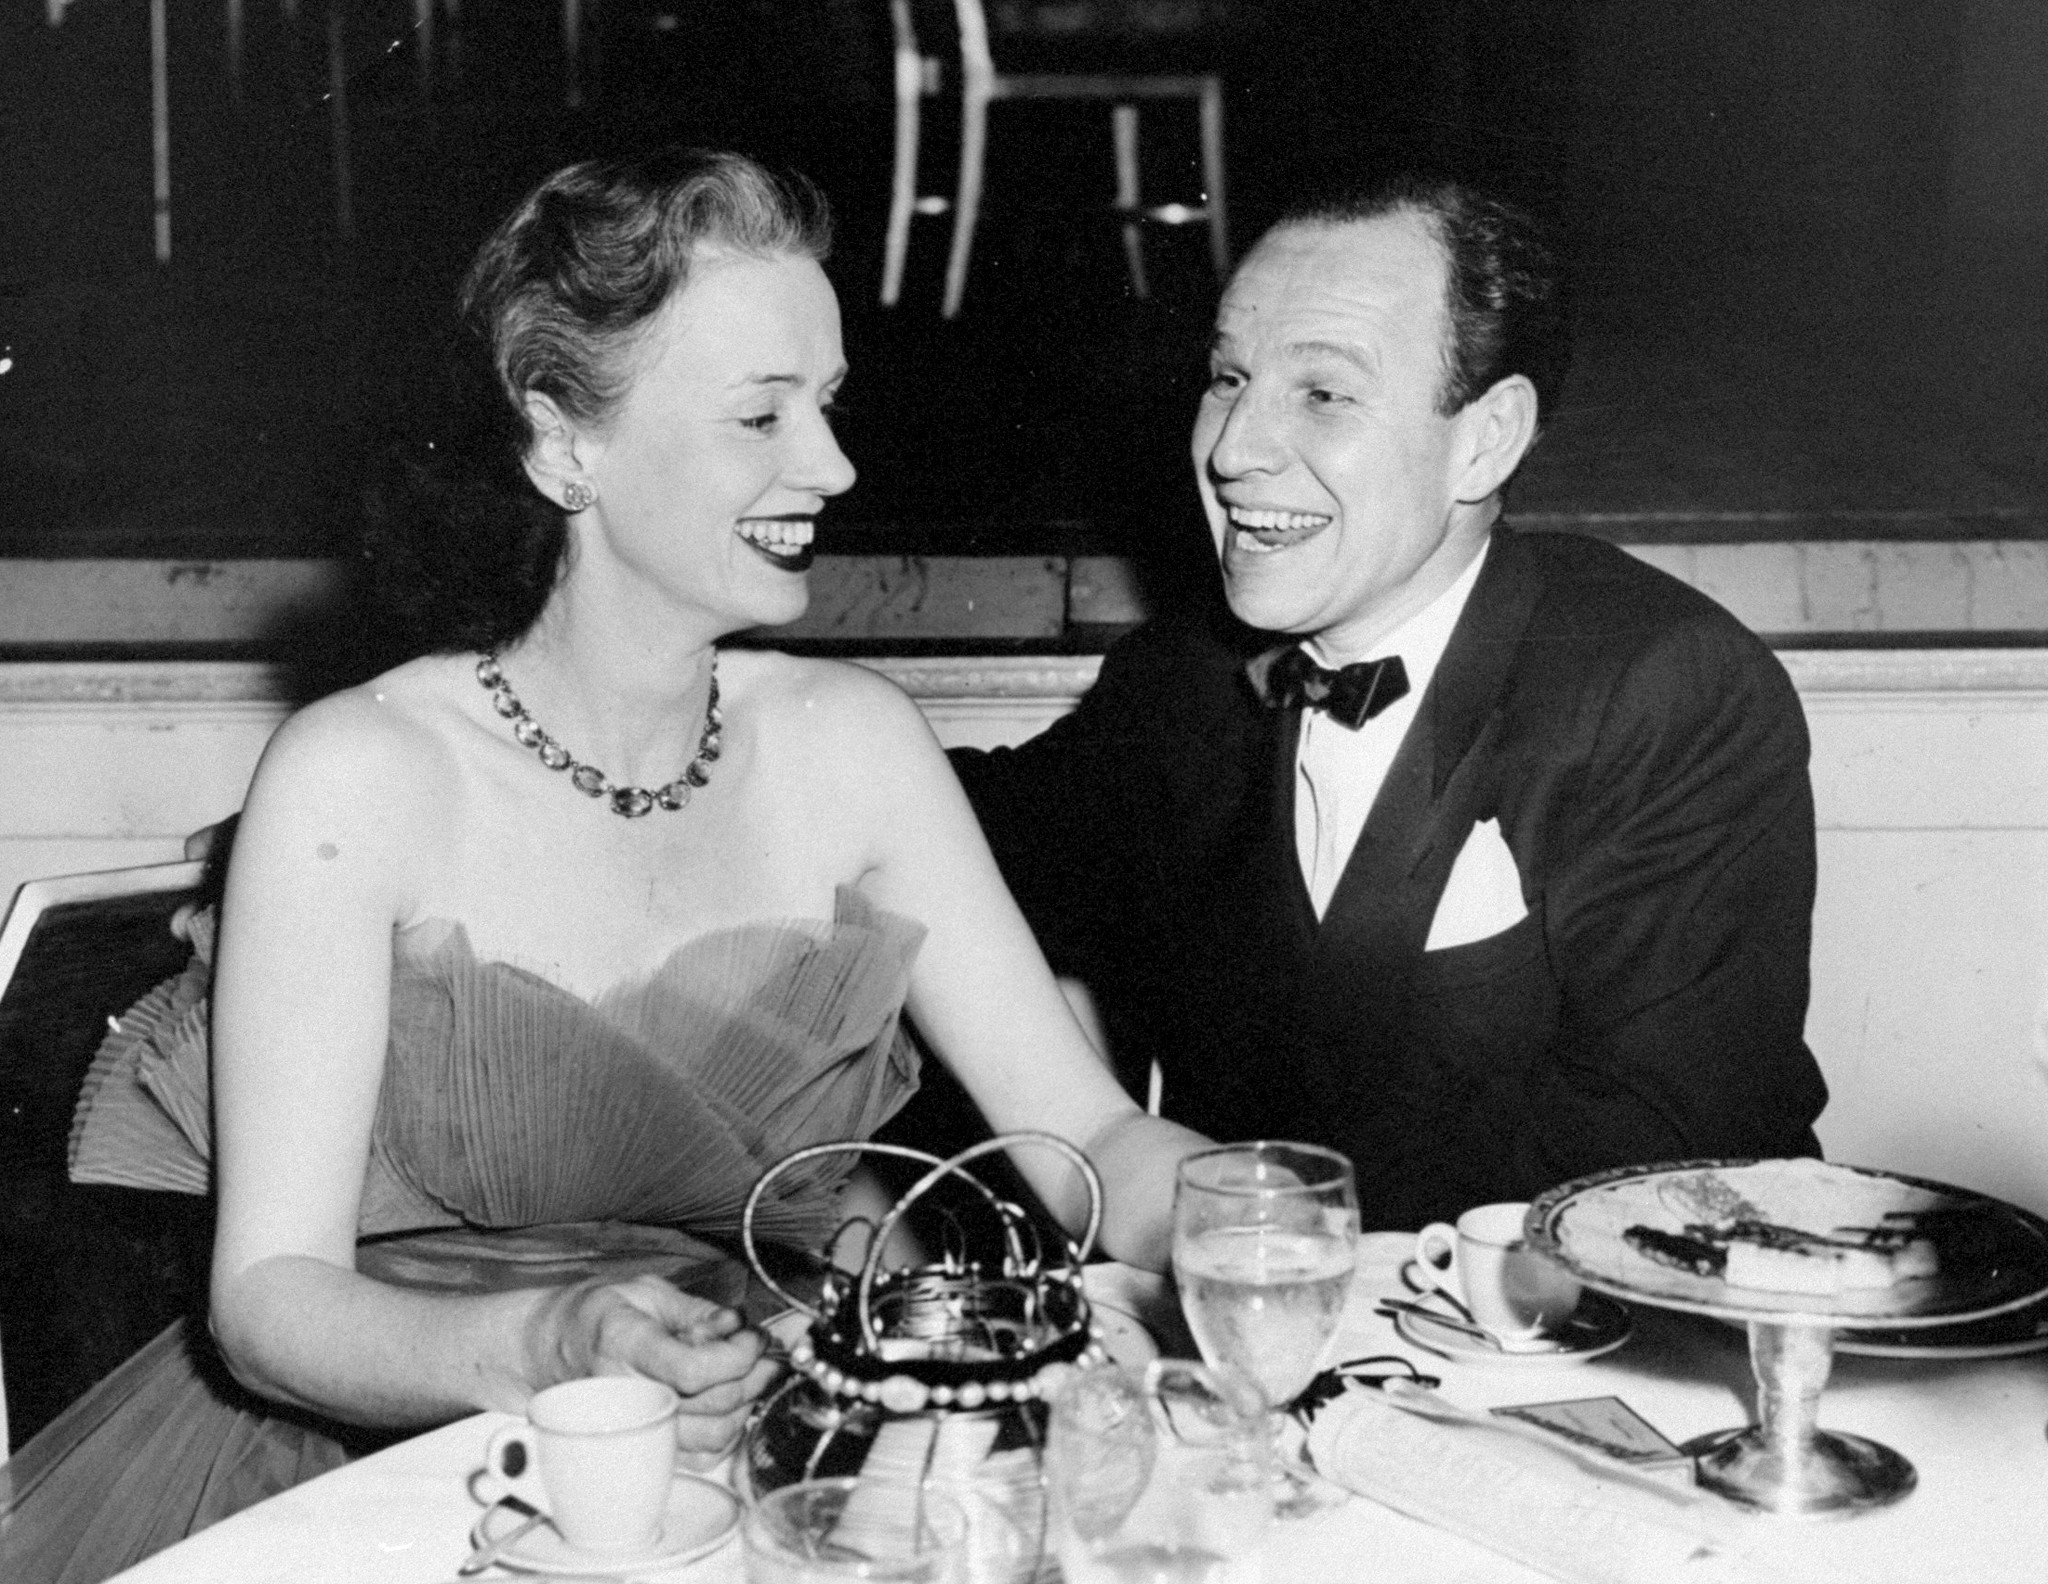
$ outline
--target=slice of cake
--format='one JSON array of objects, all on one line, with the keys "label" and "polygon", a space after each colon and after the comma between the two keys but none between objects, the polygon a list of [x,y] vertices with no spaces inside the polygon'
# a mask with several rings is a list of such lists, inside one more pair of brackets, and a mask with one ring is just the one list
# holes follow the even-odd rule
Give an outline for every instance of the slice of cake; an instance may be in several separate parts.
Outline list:
[{"label": "slice of cake", "polygon": [[1726,1258],[1722,1279],[1736,1287],[1827,1296],[1849,1292],[1881,1289],[1934,1274],[1939,1264],[1933,1241],[1906,1228],[1845,1228],[1826,1234],[1776,1224],[1744,1221],[1725,1230]]},{"label": "slice of cake", "polygon": [[1940,1260],[1929,1232],[1934,1224],[1955,1215],[1943,1196],[1920,1187],[1816,1160],[1795,1160],[1678,1173],[1659,1186],[1658,1199],[1682,1223],[1678,1229],[1635,1224],[1624,1231],[1625,1240],[1647,1259],[1740,1288],[1823,1297],[1885,1289],[1935,1274]]}]

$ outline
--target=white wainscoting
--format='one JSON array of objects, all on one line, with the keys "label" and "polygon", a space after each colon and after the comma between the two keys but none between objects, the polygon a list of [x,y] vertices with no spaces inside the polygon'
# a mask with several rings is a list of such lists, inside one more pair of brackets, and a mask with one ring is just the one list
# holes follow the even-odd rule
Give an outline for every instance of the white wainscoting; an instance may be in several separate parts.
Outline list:
[{"label": "white wainscoting", "polygon": [[1831,1157],[1917,1173],[1994,1193],[2048,1215],[2048,651],[1793,652],[1783,656],[1802,695],[1813,740],[1820,866],[1808,1035],[1830,1083],[1832,1099],[1818,1129]]},{"label": "white wainscoting", "polygon": [[[1957,1181],[2048,1212],[2048,650],[1786,651],[1812,729],[1821,867],[1809,1035],[1834,1093],[1819,1130],[1831,1156]],[[284,703],[276,675],[264,666],[223,662],[0,665],[0,764],[7,766],[0,808],[0,897],[31,876],[175,858],[186,833],[232,812]],[[985,746],[1024,739],[1066,710],[1094,676],[1093,658],[1006,658],[872,661],[920,701],[942,742]]]}]

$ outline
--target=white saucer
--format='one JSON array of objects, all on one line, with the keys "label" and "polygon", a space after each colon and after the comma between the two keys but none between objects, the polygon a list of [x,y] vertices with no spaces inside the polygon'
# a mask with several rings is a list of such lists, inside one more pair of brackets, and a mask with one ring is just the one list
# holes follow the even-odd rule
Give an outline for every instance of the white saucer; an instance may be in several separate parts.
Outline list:
[{"label": "white saucer", "polygon": [[[679,1473],[671,1490],[660,1539],[651,1550],[626,1557],[597,1556],[571,1548],[551,1524],[541,1524],[503,1551],[495,1561],[505,1569],[539,1574],[593,1577],[614,1576],[679,1565],[717,1549],[735,1533],[741,1510],[739,1499],[724,1486],[691,1474]],[[492,1544],[525,1521],[520,1513],[502,1504],[488,1508],[471,1533],[472,1544],[478,1548]]]},{"label": "white saucer", "polygon": [[[1456,1362],[1495,1365],[1563,1366],[1583,1363],[1619,1348],[1632,1334],[1632,1321],[1625,1306],[1601,1293],[1586,1290],[1564,1338],[1496,1347],[1454,1327],[1447,1304],[1443,1323],[1427,1313],[1398,1312],[1392,1317],[1396,1333],[1407,1343]],[[1444,1302],[1433,1294],[1423,1294],[1415,1302],[1426,1306]]]}]

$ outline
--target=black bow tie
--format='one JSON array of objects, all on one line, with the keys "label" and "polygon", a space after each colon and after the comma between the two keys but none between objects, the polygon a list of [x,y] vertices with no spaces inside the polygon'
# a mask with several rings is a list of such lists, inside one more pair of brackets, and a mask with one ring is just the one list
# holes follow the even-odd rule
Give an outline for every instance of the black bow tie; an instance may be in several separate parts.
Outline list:
[{"label": "black bow tie", "polygon": [[1250,673],[1255,687],[1270,708],[1317,708],[1353,731],[1408,693],[1409,685],[1402,659],[1395,655],[1357,663],[1332,671],[1319,665],[1297,645],[1264,655],[1250,663]]}]

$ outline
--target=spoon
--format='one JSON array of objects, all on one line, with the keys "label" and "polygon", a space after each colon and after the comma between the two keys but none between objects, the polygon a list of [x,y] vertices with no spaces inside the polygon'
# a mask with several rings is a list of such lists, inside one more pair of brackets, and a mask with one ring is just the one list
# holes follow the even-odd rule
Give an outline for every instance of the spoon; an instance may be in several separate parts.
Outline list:
[{"label": "spoon", "polygon": [[1507,1350],[1501,1339],[1478,1324],[1458,1318],[1431,1306],[1390,1297],[1380,1299],[1377,1311],[1381,1315],[1391,1317],[1397,1314],[1411,1315],[1479,1340],[1499,1351]]},{"label": "spoon", "polygon": [[523,1521],[501,1536],[474,1549],[469,1557],[458,1569],[458,1576],[467,1578],[481,1572],[495,1564],[505,1553],[534,1530],[547,1522],[547,1516],[516,1496],[505,1496],[496,1505],[513,1512],[526,1515]]},{"label": "spoon", "polygon": [[1458,1317],[1472,1325],[1478,1325],[1476,1316],[1459,1295],[1442,1286],[1433,1289],[1434,1294],[1452,1308]]},{"label": "spoon", "polygon": [[[1410,1275],[1408,1267],[1404,1267],[1401,1274],[1403,1282],[1419,1297],[1437,1297],[1451,1307],[1455,1314],[1469,1324],[1477,1325],[1476,1316],[1457,1293],[1447,1287],[1433,1283],[1424,1283],[1420,1276]],[[1403,1301],[1389,1298],[1389,1302]],[[1418,1267],[1420,1262],[1410,1262]]]}]

